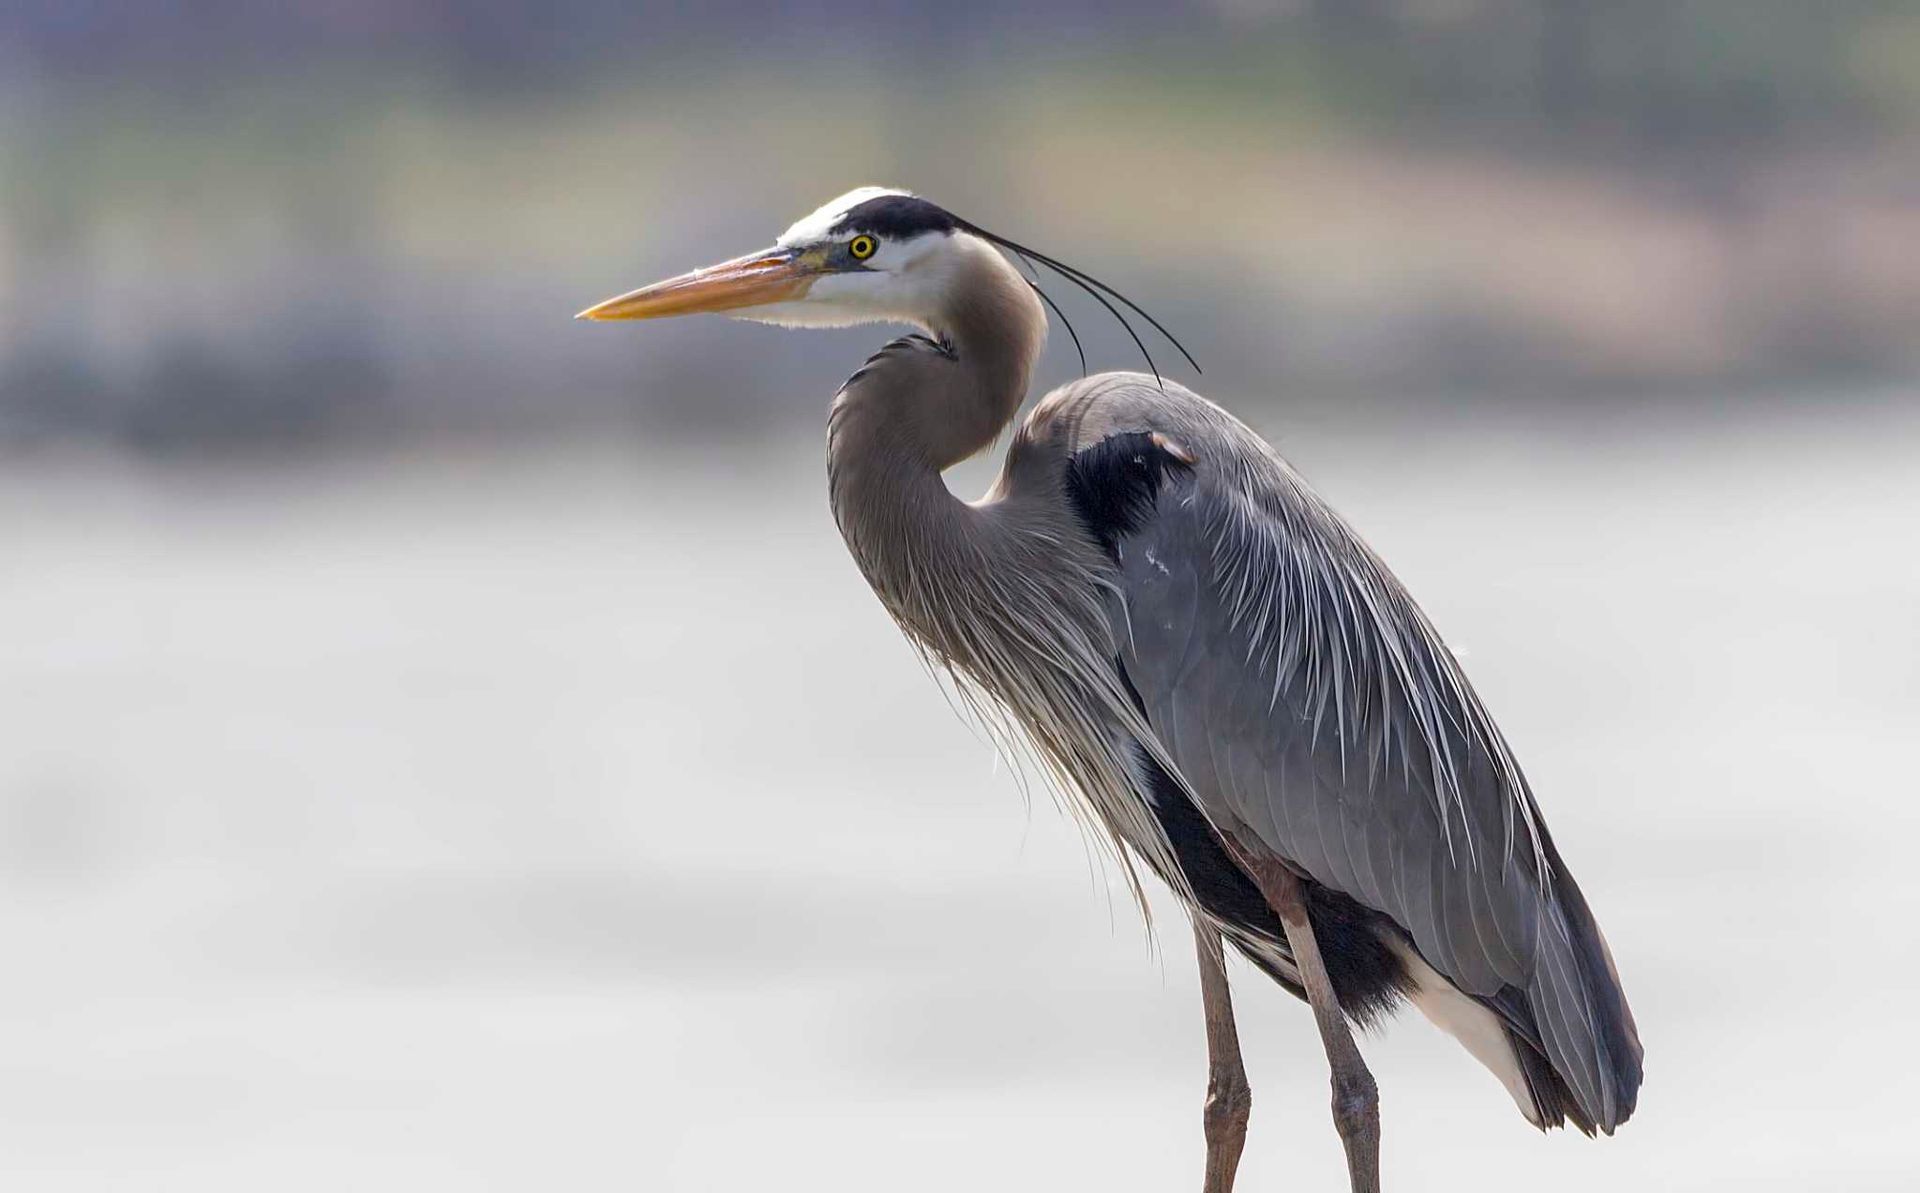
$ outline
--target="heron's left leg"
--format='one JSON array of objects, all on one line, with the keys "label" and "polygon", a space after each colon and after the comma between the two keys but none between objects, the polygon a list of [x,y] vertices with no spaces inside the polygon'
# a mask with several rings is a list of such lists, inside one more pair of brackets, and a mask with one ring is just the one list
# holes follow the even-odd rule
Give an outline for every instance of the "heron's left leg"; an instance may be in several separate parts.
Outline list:
[{"label": "heron's left leg", "polygon": [[1209,1079],[1203,1121],[1207,1148],[1204,1193],[1231,1193],[1244,1143],[1250,1113],[1251,1097],[1243,1065],[1224,962],[1222,939],[1218,931],[1194,919],[1208,1051]]},{"label": "heron's left leg", "polygon": [[1257,883],[1280,919],[1330,1061],[1333,1117],[1347,1156],[1352,1193],[1379,1193],[1379,1150],[1380,1132],[1377,1086],[1355,1043],[1348,1022],[1336,996],[1308,916],[1301,878],[1279,863],[1266,863],[1253,868]]}]

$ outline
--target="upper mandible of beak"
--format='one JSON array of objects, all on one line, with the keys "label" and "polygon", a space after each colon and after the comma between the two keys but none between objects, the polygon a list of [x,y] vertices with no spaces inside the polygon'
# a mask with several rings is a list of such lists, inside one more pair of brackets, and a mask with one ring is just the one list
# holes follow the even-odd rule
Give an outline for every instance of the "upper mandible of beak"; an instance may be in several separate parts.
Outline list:
[{"label": "upper mandible of beak", "polygon": [[776,247],[677,276],[605,301],[578,313],[575,318],[600,321],[657,318],[705,312],[720,312],[793,300],[803,296],[822,271],[825,254]]}]

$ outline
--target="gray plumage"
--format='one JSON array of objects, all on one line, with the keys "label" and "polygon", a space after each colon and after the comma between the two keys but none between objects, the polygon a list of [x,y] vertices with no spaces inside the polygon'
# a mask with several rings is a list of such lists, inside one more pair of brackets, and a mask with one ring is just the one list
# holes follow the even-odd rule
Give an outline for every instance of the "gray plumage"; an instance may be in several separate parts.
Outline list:
[{"label": "gray plumage", "polygon": [[[1640,1053],[1623,999],[1601,1008],[1613,978],[1595,927],[1559,899],[1533,799],[1506,745],[1437,634],[1387,568],[1254,432],[1197,394],[1136,374],[1101,374],[1050,393],[1019,430],[993,492],[975,504],[953,499],[939,472],[980,448],[1018,405],[1043,327],[1030,292],[986,251],[937,324],[940,340],[906,338],[881,351],[839,393],[830,420],[829,463],[834,511],[857,562],[909,637],[957,680],[1007,741],[1023,733],[1047,772],[1124,865],[1130,852],[1191,897],[1152,816],[1129,742],[1141,740],[1168,764],[1215,827],[1246,846],[1266,850],[1399,925],[1427,965],[1472,998],[1496,1001],[1511,989],[1524,1006],[1503,1008],[1517,1033],[1533,1036],[1573,1094],[1575,1121],[1609,1132],[1630,1112]],[[1111,560],[1093,544],[1060,490],[1066,461],[1096,443],[1132,432],[1160,432],[1190,456]],[[1146,706],[1143,725],[1111,663],[1119,656]],[[1283,942],[1250,943],[1228,923],[1228,937],[1290,965]],[[1559,1119],[1537,1096],[1528,1117]]]},{"label": "gray plumage", "polygon": [[[1334,1072],[1335,1110],[1357,1191],[1377,1189],[1377,1128],[1370,1078],[1338,1018],[1366,1018],[1406,996],[1497,1074],[1531,1122],[1610,1132],[1633,1112],[1642,1071],[1640,1043],[1604,938],[1553,844],[1513,755],[1434,628],[1382,562],[1261,438],[1215,404],[1158,377],[1105,373],[1054,390],[1018,428],[992,491],[975,503],[953,497],[942,472],[987,447],[1015,418],[1046,334],[1046,310],[995,245],[1030,253],[1084,286],[1092,279],[902,192],[859,190],[796,224],[773,249],[634,292],[586,312],[594,318],[651,317],[709,308],[797,326],[896,320],[925,330],[883,347],[836,394],[829,419],[828,474],[832,510],[853,557],[890,615],[1010,751],[1032,758],[1141,895],[1134,862],[1164,879],[1193,915],[1199,936],[1215,1084],[1243,1083],[1218,954],[1223,937],[1314,1006]],[[1230,1187],[1246,1118],[1222,1119],[1209,1102],[1209,1189]]]},{"label": "gray plumage", "polygon": [[1603,940],[1584,909],[1561,899],[1572,879],[1555,871],[1531,792],[1503,739],[1436,631],[1381,561],[1264,441],[1223,410],[1183,389],[1135,375],[1107,375],[1066,387],[1046,400],[1063,410],[1072,445],[1131,431],[1159,432],[1194,458],[1190,467],[1173,469],[1136,529],[1117,542],[1118,593],[1111,609],[1120,654],[1166,751],[1214,826],[1250,846],[1263,847],[1402,927],[1425,962],[1468,995],[1491,1000],[1516,991],[1552,1065],[1573,1089],[1580,1118],[1608,1133],[1630,1113],[1639,1078],[1639,1045]]}]

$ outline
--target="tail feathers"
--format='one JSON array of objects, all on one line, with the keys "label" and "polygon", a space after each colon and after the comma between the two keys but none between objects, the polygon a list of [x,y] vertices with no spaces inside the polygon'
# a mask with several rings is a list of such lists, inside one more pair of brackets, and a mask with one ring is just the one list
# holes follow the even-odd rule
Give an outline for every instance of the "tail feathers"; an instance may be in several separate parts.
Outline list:
[{"label": "tail feathers", "polygon": [[1556,875],[1552,900],[1545,905],[1538,935],[1533,974],[1525,987],[1510,985],[1491,995],[1469,995],[1438,974],[1407,943],[1404,954],[1414,981],[1413,1002],[1431,1021],[1453,1035],[1503,1082],[1528,1120],[1543,1129],[1570,1124],[1587,1135],[1612,1132],[1633,1114],[1642,1077],[1642,1047],[1607,946],[1578,888],[1552,858]]},{"label": "tail feathers", "polygon": [[1608,946],[1584,898],[1549,844],[1549,859],[1554,876],[1555,912],[1542,922],[1534,975],[1525,993],[1540,1045],[1579,1113],[1569,1115],[1584,1131],[1609,1133],[1632,1117],[1643,1074],[1643,1050]]},{"label": "tail feathers", "polygon": [[1541,1130],[1570,1125],[1587,1135],[1611,1131],[1631,1113],[1632,1093],[1626,1095],[1624,1113],[1617,1108],[1623,1100],[1616,1093],[1614,1117],[1605,1117],[1604,1098],[1580,1090],[1576,1067],[1554,1056],[1566,1050],[1556,1047],[1543,1029],[1530,992],[1509,985],[1493,996],[1467,995],[1420,962],[1413,964],[1421,983],[1412,1001],[1439,1028],[1454,1036],[1503,1083],[1526,1119]]},{"label": "tail feathers", "polygon": [[1506,1031],[1506,1039],[1517,1065],[1533,1110],[1529,1118],[1543,1131],[1570,1123],[1588,1137],[1595,1135],[1595,1123],[1582,1109],[1576,1097],[1537,1045],[1509,1027]]}]

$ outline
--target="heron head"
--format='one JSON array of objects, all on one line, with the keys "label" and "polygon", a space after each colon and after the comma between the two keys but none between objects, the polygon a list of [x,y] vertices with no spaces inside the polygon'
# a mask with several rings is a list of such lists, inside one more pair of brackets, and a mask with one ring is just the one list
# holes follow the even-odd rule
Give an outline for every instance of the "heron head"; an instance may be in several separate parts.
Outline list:
[{"label": "heron head", "polygon": [[1002,250],[1019,258],[1036,274],[1035,261],[1087,293],[1121,323],[1158,381],[1161,372],[1120,306],[1138,315],[1166,338],[1198,372],[1198,362],[1160,322],[1119,291],[1082,270],[967,221],[918,196],[896,189],[863,186],[831,201],[789,227],[770,248],[677,276],[605,301],[575,316],[591,320],[645,319],[706,312],[794,327],[839,327],[878,322],[908,322],[938,334],[955,311],[994,306],[993,295],[1001,297],[997,310],[1024,308],[1044,338],[1047,305],[1067,328],[1085,370],[1086,358],[1078,336],[1062,310],[1035,282],[1022,277],[1001,255]]},{"label": "heron head", "polygon": [[998,255],[945,209],[901,190],[865,186],[837,198],[793,224],[772,247],[682,275],[615,297],[579,313],[578,318],[593,320],[645,319],[708,312],[787,326],[834,327],[876,322],[929,323],[949,295],[957,268],[980,253]]}]

